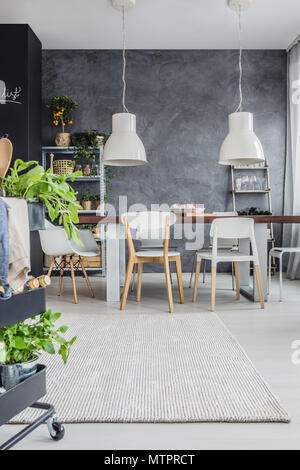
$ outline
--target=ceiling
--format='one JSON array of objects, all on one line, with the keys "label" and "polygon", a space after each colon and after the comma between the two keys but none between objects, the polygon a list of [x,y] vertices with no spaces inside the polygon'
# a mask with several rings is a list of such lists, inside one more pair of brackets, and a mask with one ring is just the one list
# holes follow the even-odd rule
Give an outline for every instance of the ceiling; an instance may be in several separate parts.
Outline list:
[{"label": "ceiling", "polygon": [[[228,49],[237,48],[237,21],[236,14],[228,8],[226,0],[137,0],[136,9],[127,13],[127,48],[132,49]],[[109,0],[0,0],[0,13],[1,23],[28,23],[42,41],[44,49],[120,49],[122,44],[121,33],[121,14],[112,8]],[[300,32],[300,0],[253,0],[252,8],[243,14],[243,44],[246,49],[286,49]]]}]

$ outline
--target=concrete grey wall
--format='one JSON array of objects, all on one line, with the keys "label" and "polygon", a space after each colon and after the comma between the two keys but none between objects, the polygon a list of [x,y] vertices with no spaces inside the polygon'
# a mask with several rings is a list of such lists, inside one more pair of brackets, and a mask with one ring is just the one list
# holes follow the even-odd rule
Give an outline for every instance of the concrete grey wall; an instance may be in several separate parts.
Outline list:
[{"label": "concrete grey wall", "polygon": [[[109,201],[115,203],[119,195],[127,195],[129,204],[142,203],[150,208],[151,203],[197,202],[205,204],[206,212],[232,210],[231,182],[229,168],[218,165],[218,152],[228,129],[228,114],[236,109],[238,102],[238,51],[213,51],[209,50],[191,51],[138,51],[128,51],[127,84],[127,108],[137,115],[138,132],[146,147],[149,165],[143,167],[115,168],[116,176],[109,195]],[[72,131],[94,128],[111,132],[111,113],[121,112],[121,51],[67,50],[45,50],[43,54],[43,104],[53,95],[66,94],[78,101],[79,107],[76,113]],[[273,189],[273,204],[275,214],[283,214],[283,207],[286,125],[286,51],[244,51],[244,110],[255,113],[255,131],[261,140],[271,167],[271,182]],[[53,143],[56,130],[51,124],[48,112],[43,110],[43,145]],[[239,208],[254,206],[266,207],[264,196],[240,196]],[[184,253],[184,270],[190,271],[192,253]],[[281,227],[276,227],[277,242],[281,243]]]}]

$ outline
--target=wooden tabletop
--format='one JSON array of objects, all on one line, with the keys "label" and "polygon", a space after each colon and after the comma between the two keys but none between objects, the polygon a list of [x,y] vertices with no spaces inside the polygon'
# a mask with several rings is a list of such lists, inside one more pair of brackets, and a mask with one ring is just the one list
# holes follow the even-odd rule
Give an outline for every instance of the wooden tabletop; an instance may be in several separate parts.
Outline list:
[{"label": "wooden tabletop", "polygon": [[[266,224],[270,223],[285,224],[300,224],[300,216],[276,216],[265,215],[261,216],[246,216],[246,218],[253,218],[255,223],[262,223]],[[102,216],[80,215],[79,218],[79,222],[82,224],[106,224],[111,223],[120,224],[120,216],[112,217],[114,216]],[[218,218],[227,218],[225,217],[217,216],[213,214],[204,214],[204,216],[191,215],[187,215],[183,217],[182,215],[177,215],[177,223],[203,223],[203,217],[205,224],[210,224],[214,220]]]}]

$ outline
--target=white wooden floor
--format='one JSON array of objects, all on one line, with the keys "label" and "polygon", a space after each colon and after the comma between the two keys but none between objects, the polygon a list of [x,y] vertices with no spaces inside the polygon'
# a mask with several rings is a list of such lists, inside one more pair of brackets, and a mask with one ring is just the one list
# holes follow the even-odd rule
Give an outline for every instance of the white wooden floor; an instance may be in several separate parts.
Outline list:
[{"label": "white wooden floor", "polygon": [[[58,443],[51,441],[45,426],[41,427],[19,444],[16,449],[40,450],[85,449],[105,449],[110,450],[143,449],[193,450],[210,449],[300,449],[300,367],[292,364],[292,342],[300,339],[300,282],[285,281],[284,290],[286,300],[282,303],[277,302],[278,282],[274,282],[274,297],[266,306],[265,311],[261,311],[258,304],[254,304],[242,298],[240,302],[235,302],[235,296],[231,289],[231,277],[226,275],[218,275],[216,312],[241,344],[272,389],[291,414],[293,421],[289,424],[94,424],[66,425],[66,438]],[[92,300],[83,281],[78,279],[79,304],[75,306],[72,302],[71,286],[69,280],[64,281],[63,291],[60,299],[56,295],[57,279],[54,278],[53,284],[48,291],[48,305],[56,311],[62,311],[66,318],[74,312],[80,312],[85,315],[92,311],[104,315],[111,315],[119,311],[118,304],[107,304],[104,300],[104,285],[102,280],[96,278],[92,280],[97,299]],[[127,313],[148,312],[159,313],[164,312],[169,315],[163,275],[144,275],[141,305],[137,305],[133,296],[130,297],[127,305]],[[199,303],[195,304],[191,303],[192,291],[188,289],[188,276],[185,276],[186,305],[179,305],[176,285],[173,286],[175,301],[175,313],[209,312],[209,275],[206,286],[200,285]],[[20,429],[20,426],[5,426],[0,429],[0,438],[1,442]]]}]

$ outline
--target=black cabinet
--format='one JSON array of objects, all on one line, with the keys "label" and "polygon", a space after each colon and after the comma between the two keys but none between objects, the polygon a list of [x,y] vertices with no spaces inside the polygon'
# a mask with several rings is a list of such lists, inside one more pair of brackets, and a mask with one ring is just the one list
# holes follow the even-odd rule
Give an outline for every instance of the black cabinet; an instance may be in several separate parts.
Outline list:
[{"label": "black cabinet", "polygon": [[0,52],[0,137],[7,136],[12,142],[14,147],[13,160],[20,158],[27,160],[40,160],[41,138],[41,43],[29,26],[20,24],[1,24],[0,29],[0,41],[1,45]]}]

